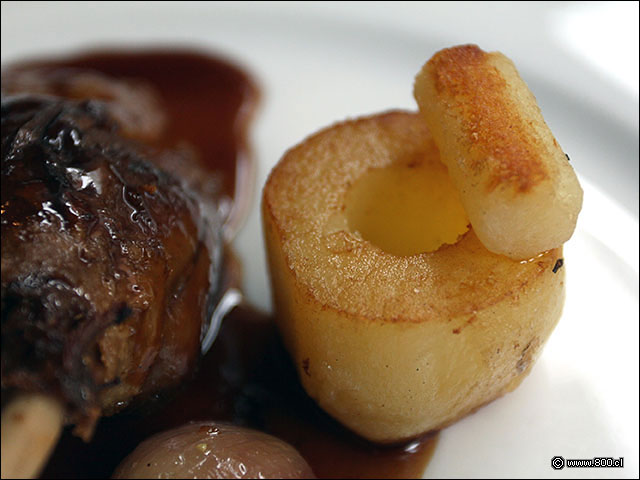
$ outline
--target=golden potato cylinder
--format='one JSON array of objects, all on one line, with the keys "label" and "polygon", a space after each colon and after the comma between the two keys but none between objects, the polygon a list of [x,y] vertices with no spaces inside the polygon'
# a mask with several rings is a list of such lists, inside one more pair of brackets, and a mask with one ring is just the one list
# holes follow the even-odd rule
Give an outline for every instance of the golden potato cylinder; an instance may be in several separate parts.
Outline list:
[{"label": "golden potato cylinder", "polygon": [[509,59],[497,52],[486,53],[473,44],[441,50],[429,60],[416,77],[414,91],[420,110],[440,149],[443,162],[447,165],[477,236],[489,250],[516,259],[528,259],[544,251],[560,246],[572,236],[582,204],[582,190],[571,165],[543,118],[535,98]]},{"label": "golden potato cylinder", "polygon": [[522,263],[487,251],[471,229],[456,243],[428,252],[405,256],[390,254],[349,229],[345,215],[347,194],[355,181],[373,168],[383,168],[410,158],[426,162],[437,161],[437,150],[423,120],[415,113],[391,112],[340,124],[320,132],[285,154],[270,176],[263,193],[262,210],[265,238],[277,321],[306,391],[321,407],[353,431],[370,440],[385,443],[401,441],[444,426],[516,387],[528,372],[561,315],[564,292],[564,271],[560,266],[561,249],[554,249]]}]

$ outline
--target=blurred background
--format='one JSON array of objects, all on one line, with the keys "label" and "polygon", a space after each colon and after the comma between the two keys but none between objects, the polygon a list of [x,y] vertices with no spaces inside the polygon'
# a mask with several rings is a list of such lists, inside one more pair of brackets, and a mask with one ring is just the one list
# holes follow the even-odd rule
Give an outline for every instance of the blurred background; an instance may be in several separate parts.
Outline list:
[{"label": "blurred background", "polygon": [[[474,42],[487,51],[499,50],[512,59],[537,98],[547,122],[573,163],[586,193],[577,232],[565,248],[568,282],[566,311],[537,368],[518,390],[445,431],[426,476],[638,477],[638,61],[638,2],[49,2],[1,2],[1,48],[3,65],[25,58],[63,55],[98,47],[190,46],[227,56],[252,73],[264,94],[251,136],[257,167],[254,206],[235,243],[244,265],[246,298],[261,309],[271,309],[258,212],[260,186],[284,151],[318,129],[343,119],[395,108],[417,109],[412,96],[413,78],[425,61],[440,48]],[[625,469],[551,471],[548,460],[556,454],[569,458],[590,458],[594,456],[625,456]]]}]

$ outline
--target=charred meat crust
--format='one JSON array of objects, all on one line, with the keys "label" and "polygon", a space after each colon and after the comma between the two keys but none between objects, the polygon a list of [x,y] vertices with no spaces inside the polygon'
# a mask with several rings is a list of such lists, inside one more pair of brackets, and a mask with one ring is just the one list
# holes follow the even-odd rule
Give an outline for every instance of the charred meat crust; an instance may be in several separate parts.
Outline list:
[{"label": "charred meat crust", "polygon": [[[159,152],[119,135],[119,128],[100,101],[74,101],[48,96],[20,96],[2,97],[2,282],[1,289],[2,393],[15,389],[53,393],[66,405],[69,422],[79,425],[87,437],[99,412],[112,412],[139,396],[178,382],[190,372],[198,356],[201,331],[216,301],[221,258],[221,220],[210,205],[206,207],[180,181],[154,165],[154,158],[162,157],[162,165],[167,165],[167,151]],[[190,161],[182,151],[174,161]]]}]

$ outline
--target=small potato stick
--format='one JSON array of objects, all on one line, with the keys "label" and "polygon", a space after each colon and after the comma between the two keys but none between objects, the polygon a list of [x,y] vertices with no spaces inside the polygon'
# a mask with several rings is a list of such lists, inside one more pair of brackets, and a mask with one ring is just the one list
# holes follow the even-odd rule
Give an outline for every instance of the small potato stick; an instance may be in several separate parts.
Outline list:
[{"label": "small potato stick", "polygon": [[473,45],[464,45],[443,50],[435,54],[424,66],[415,79],[414,93],[421,112],[440,150],[442,160],[447,166],[475,232],[487,249],[514,259],[527,259],[547,250],[561,246],[573,233],[582,204],[583,193],[572,167],[544,120],[534,97],[510,60],[500,53],[488,53]]}]

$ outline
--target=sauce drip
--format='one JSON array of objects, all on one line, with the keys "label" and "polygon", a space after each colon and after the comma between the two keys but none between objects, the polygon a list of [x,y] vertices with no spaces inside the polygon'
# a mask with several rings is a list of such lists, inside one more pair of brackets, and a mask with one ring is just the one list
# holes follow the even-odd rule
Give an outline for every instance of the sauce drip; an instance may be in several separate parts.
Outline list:
[{"label": "sauce drip", "polygon": [[[370,444],[345,429],[320,409],[305,393],[271,319],[247,307],[239,307],[228,315],[213,346],[203,358],[194,377],[176,392],[156,396],[137,409],[101,419],[91,440],[88,444],[71,434],[71,428],[66,428],[42,476],[46,478],[108,478],[121,461],[143,440],[154,434],[194,420],[224,421],[261,430],[283,439],[298,449],[319,478],[421,478],[437,442],[437,435],[431,435],[402,446],[382,447]],[[238,68],[222,60],[189,51],[163,51],[139,52],[106,52],[59,60],[24,64],[20,68],[69,68],[90,69],[118,78],[138,79],[150,84],[161,100],[169,121],[160,145],[171,147],[188,143],[213,174],[222,176],[223,190],[233,201],[231,223],[241,220],[251,197],[253,169],[248,157],[245,135],[258,94],[249,76]]]},{"label": "sauce drip", "polygon": [[196,377],[170,398],[157,397],[141,411],[128,412],[101,420],[91,442],[86,444],[66,431],[43,474],[44,478],[107,478],[122,459],[142,441],[155,433],[179,426],[191,420],[213,420],[230,422],[264,431],[288,442],[298,450],[319,478],[421,478],[437,442],[437,436],[428,436],[405,445],[393,447],[383,447],[372,445],[352,434],[327,415],[306,395],[298,381],[295,369],[280,341],[275,324],[271,319],[246,307],[238,307],[225,319],[219,335],[211,349],[203,359]]}]

